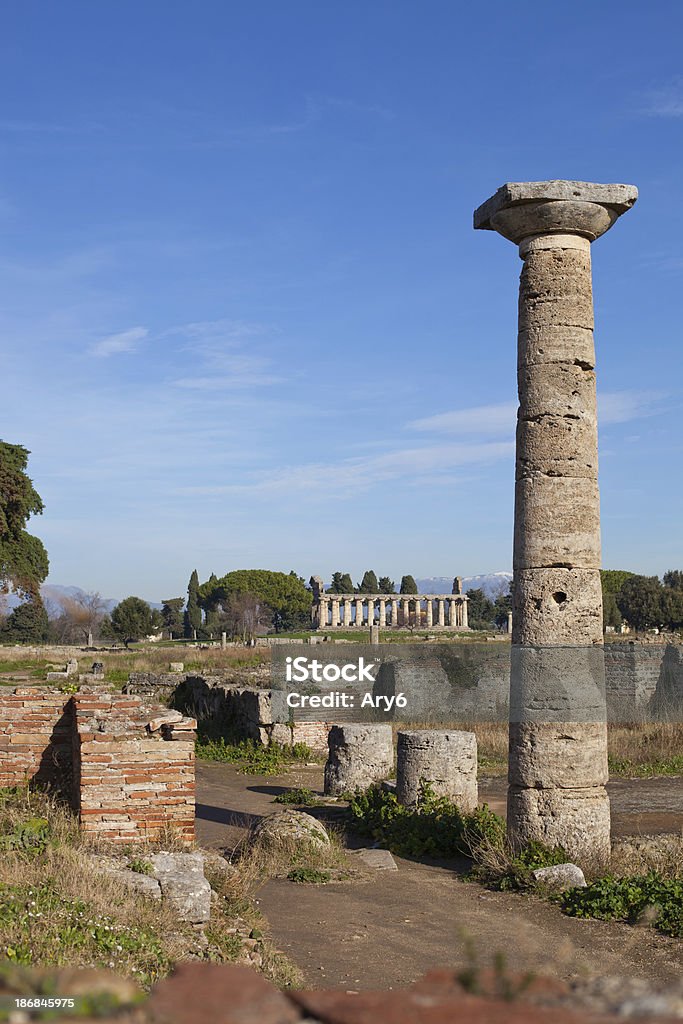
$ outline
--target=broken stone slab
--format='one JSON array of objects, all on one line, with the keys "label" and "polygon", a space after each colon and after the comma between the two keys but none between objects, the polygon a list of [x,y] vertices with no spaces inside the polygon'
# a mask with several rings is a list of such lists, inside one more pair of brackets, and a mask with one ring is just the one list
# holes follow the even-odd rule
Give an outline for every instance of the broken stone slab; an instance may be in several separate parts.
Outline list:
[{"label": "broken stone slab", "polygon": [[397,871],[398,867],[390,851],[382,849],[370,848],[365,848],[353,852],[353,855],[369,867],[375,870],[382,870]]},{"label": "broken stone slab", "polygon": [[181,721],[184,717],[180,711],[169,709],[168,711],[150,720],[147,724],[148,731],[153,732],[157,731],[164,725]]},{"label": "broken stone slab", "polygon": [[515,205],[532,202],[575,201],[598,204],[609,207],[621,214],[630,209],[635,203],[638,197],[638,190],[636,186],[618,183],[608,184],[567,180],[551,180],[536,182],[513,182],[502,185],[493,196],[477,208],[474,213],[474,229],[495,230],[491,222],[496,213]]},{"label": "broken stone slab", "polygon": [[304,812],[292,810],[284,810],[264,817],[256,826],[252,834],[254,839],[264,840],[268,842],[278,842],[293,840],[299,843],[306,843],[321,847],[330,845],[330,839],[324,827],[316,818]]},{"label": "broken stone slab", "polygon": [[170,672],[175,673],[184,673],[184,662],[171,662],[169,666]]},{"label": "broken stone slab", "polygon": [[575,864],[568,862],[561,864],[537,869],[531,872],[536,882],[546,887],[558,892],[577,887],[586,887],[587,885],[582,869]]},{"label": "broken stone slab", "polygon": [[210,919],[211,896],[211,887],[204,875],[204,860],[201,853],[175,853],[161,852],[150,856],[149,861],[153,868],[154,877],[158,880],[163,897],[175,911],[181,920],[195,924],[205,923]]},{"label": "broken stone slab", "polygon": [[52,671],[47,673],[46,680],[49,682],[60,682],[69,678],[69,674],[65,671]]},{"label": "broken stone slab", "polygon": [[124,868],[118,869],[108,870],[107,874],[121,882],[125,887],[143,896],[160,901],[162,897],[161,887],[159,882],[155,877]]}]

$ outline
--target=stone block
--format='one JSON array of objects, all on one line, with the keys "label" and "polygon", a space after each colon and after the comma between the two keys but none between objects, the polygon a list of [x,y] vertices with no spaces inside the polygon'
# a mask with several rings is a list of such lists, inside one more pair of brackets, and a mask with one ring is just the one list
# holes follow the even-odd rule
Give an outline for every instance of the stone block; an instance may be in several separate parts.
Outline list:
[{"label": "stone block", "polygon": [[203,858],[201,853],[162,853],[150,855],[149,860],[153,867],[154,876],[159,882],[163,898],[168,901],[181,920],[196,924],[207,922],[210,918],[211,888],[203,873]]},{"label": "stone block", "polygon": [[587,369],[595,369],[595,352],[593,331],[589,328],[563,325],[543,325],[542,327],[526,328],[518,332],[518,366],[530,365],[575,362]]},{"label": "stone block", "polygon": [[601,644],[603,636],[601,583],[599,569],[533,568],[516,571],[513,604],[513,644],[535,645],[552,644],[571,644],[588,645]]},{"label": "stone block", "polygon": [[638,190],[634,185],[619,183],[600,183],[569,180],[550,180],[535,182],[508,182],[501,186],[492,197],[478,207],[474,214],[474,229],[496,230],[490,221],[496,213],[517,204],[526,204],[542,202],[577,201],[584,203],[595,203],[607,206],[620,213],[625,212],[634,205],[638,197]]},{"label": "stone block", "polygon": [[253,831],[253,838],[267,843],[289,841],[293,841],[299,844],[311,844],[315,846],[324,847],[330,845],[330,839],[323,825],[311,815],[305,812],[287,809],[268,815],[258,822]]},{"label": "stone block", "polygon": [[598,485],[596,479],[537,476],[517,480],[515,490],[515,532],[514,545],[515,559],[514,570],[557,567],[599,569],[601,564],[599,521],[599,500]]},{"label": "stone block", "polygon": [[451,730],[417,730],[413,731],[399,731],[397,741],[396,795],[400,803],[412,806],[418,802],[421,786],[426,782],[436,794],[453,800],[463,810],[470,812],[477,806],[478,798],[477,775],[477,746],[475,733]]},{"label": "stone block", "polygon": [[596,407],[596,383],[595,372],[570,362],[524,364],[518,371],[518,385],[520,397],[520,419],[539,419],[547,416],[576,418],[587,421],[588,426],[594,426],[597,418]]},{"label": "stone block", "polygon": [[388,724],[348,724],[332,726],[328,736],[329,751],[324,773],[324,791],[326,795],[338,795],[358,789],[364,789],[386,777],[393,770],[393,744],[392,727]]},{"label": "stone block", "polygon": [[580,867],[572,863],[565,863],[537,869],[532,871],[532,875],[537,883],[556,892],[562,892],[572,888],[585,888],[587,884],[583,872]]},{"label": "stone block", "polygon": [[522,789],[511,786],[508,791],[508,833],[514,846],[519,847],[530,841],[539,841],[550,847],[561,846],[570,857],[599,856],[606,860],[610,854],[610,806],[606,790],[601,787],[575,790],[563,789]]},{"label": "stone block", "polygon": [[522,418],[518,420],[516,436],[517,455],[516,472],[518,477],[523,478],[543,474],[554,477],[582,477],[596,479],[598,470],[597,437],[597,417],[545,415],[534,419]]},{"label": "stone block", "polygon": [[555,787],[562,789],[581,789],[604,785],[608,782],[607,747],[607,731],[605,722],[553,723],[538,723],[510,722],[510,735],[509,781],[511,785],[528,788],[540,788]]}]

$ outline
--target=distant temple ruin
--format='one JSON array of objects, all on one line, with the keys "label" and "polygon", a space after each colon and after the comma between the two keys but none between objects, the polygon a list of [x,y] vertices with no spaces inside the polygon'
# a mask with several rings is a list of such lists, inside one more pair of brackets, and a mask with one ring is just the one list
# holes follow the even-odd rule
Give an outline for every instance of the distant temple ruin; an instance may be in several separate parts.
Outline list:
[{"label": "distant temple ruin", "polygon": [[342,594],[325,592],[322,577],[312,577],[313,601],[311,615],[313,627],[319,630],[369,628],[374,625],[384,629],[421,628],[465,631],[469,629],[467,607],[468,598],[462,591],[462,579],[458,576],[454,580],[452,593],[432,595],[422,594]]}]

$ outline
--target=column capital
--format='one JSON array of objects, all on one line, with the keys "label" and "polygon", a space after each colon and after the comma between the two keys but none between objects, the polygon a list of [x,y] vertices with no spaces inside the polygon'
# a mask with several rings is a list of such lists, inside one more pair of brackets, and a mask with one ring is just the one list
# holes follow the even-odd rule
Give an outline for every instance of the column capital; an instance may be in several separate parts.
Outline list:
[{"label": "column capital", "polygon": [[591,242],[606,232],[619,217],[633,206],[638,197],[638,189],[633,185],[554,180],[541,182],[507,183],[474,212],[474,229],[495,230],[506,238],[518,244],[532,236],[561,234],[582,236]]}]

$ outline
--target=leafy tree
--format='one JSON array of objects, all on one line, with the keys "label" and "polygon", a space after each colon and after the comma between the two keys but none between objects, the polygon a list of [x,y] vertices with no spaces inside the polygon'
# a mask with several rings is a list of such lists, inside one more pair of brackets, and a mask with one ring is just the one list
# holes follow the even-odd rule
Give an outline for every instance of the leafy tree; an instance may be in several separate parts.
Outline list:
[{"label": "leafy tree", "polygon": [[680,629],[683,625],[683,589],[671,587],[664,587],[662,590],[662,623],[668,628],[672,630]]},{"label": "leafy tree", "polygon": [[468,600],[468,621],[470,628],[477,630],[489,629],[493,623],[494,617],[494,605],[486,596],[482,588],[470,589],[467,594]]},{"label": "leafy tree", "polygon": [[180,636],[184,631],[184,626],[183,607],[186,600],[182,597],[163,600],[162,605],[161,614],[163,626],[169,633],[171,637]]},{"label": "leafy tree", "polygon": [[625,570],[603,570],[600,571],[601,583],[603,595],[607,593],[619,594],[625,581],[634,575],[633,573]]},{"label": "leafy tree", "polygon": [[186,638],[191,638],[202,628],[202,613],[200,605],[200,591],[198,574],[196,570],[193,570],[188,585],[188,593],[187,604],[184,616],[184,632]]},{"label": "leafy tree", "polygon": [[[495,624],[500,628],[507,627],[508,615],[512,610],[513,596],[513,583],[511,579],[507,593],[499,593],[493,604],[493,616]],[[468,608],[468,623],[469,617],[470,605]]]},{"label": "leafy tree", "polygon": [[660,626],[664,618],[663,595],[663,589],[658,577],[647,577],[640,575],[631,575],[623,583],[616,599],[619,610],[628,623],[637,629]]},{"label": "leafy tree", "polygon": [[391,594],[395,593],[395,583],[387,576],[379,577],[377,593],[384,594]]},{"label": "leafy tree", "polygon": [[5,621],[0,637],[2,641],[10,643],[44,643],[48,637],[49,624],[47,614],[38,591],[27,600],[15,607]]},{"label": "leafy tree", "polygon": [[336,572],[333,575],[331,584],[327,591],[328,593],[349,594],[354,593],[354,586],[350,574],[346,573]]},{"label": "leafy tree", "polygon": [[357,593],[362,594],[377,594],[379,591],[379,586],[377,577],[374,571],[370,570],[365,572],[361,581],[356,589]]},{"label": "leafy tree", "polygon": [[266,570],[254,569],[232,571],[211,585],[207,582],[200,587],[199,598],[202,608],[212,604],[224,614],[228,605],[228,598],[237,594],[250,595],[271,610],[271,625],[277,631],[303,628],[310,629],[312,596],[303,579],[293,572],[288,574]]},{"label": "leafy tree", "polygon": [[670,570],[665,572],[663,578],[663,583],[665,587],[670,588],[674,590],[683,591],[683,571],[679,570]]},{"label": "leafy tree", "polygon": [[400,594],[408,595],[417,594],[418,590],[416,582],[412,575],[404,575],[402,578],[400,588]]},{"label": "leafy tree", "polygon": [[608,626],[618,630],[623,621],[617,601],[617,595],[612,592],[608,591],[603,594],[603,630],[606,630]]},{"label": "leafy tree", "polygon": [[151,634],[155,628],[158,620],[149,604],[139,597],[129,596],[116,605],[111,614],[110,627],[114,636],[124,642],[127,648],[129,643]]},{"label": "leafy tree", "polygon": [[273,612],[258,596],[245,592],[236,592],[228,595],[222,611],[218,613],[218,621],[232,637],[239,637],[244,640],[250,640],[258,634],[266,631],[273,621]]},{"label": "leafy tree", "polygon": [[43,513],[43,502],[26,473],[29,451],[23,447],[0,441],[0,591],[6,592],[12,587],[22,594],[37,598],[39,587],[47,576],[49,567],[47,552],[39,539],[27,533],[25,527],[30,516]]}]

